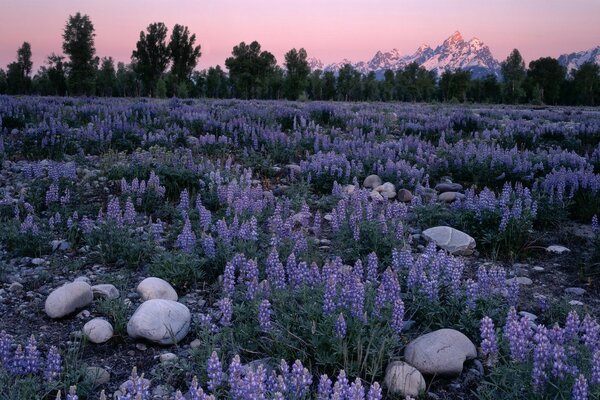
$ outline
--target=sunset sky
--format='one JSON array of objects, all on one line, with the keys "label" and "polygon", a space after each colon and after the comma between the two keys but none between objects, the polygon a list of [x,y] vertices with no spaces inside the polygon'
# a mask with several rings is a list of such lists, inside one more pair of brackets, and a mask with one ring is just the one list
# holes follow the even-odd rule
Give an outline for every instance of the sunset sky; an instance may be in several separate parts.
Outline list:
[{"label": "sunset sky", "polygon": [[61,53],[61,34],[68,15],[79,11],[90,16],[96,30],[97,56],[112,56],[118,61],[128,62],[140,32],[151,22],[162,21],[170,28],[176,23],[187,25],[203,48],[198,69],[223,63],[233,46],[242,41],[258,40],[264,49],[271,51],[281,64],[285,52],[293,47],[304,47],[310,55],[329,63],[347,58],[353,61],[369,60],[378,49],[386,51],[396,48],[404,54],[411,53],[422,43],[437,45],[456,30],[461,31],[465,40],[476,36],[489,46],[494,56],[502,61],[514,47],[519,48],[526,61],[543,56],[557,56],[563,53],[588,49],[600,45],[600,0],[592,0],[324,0],[280,1],[270,0],[70,0],[2,0],[0,7],[0,68],[16,58],[16,50],[24,40],[32,44],[35,71],[51,52]]}]

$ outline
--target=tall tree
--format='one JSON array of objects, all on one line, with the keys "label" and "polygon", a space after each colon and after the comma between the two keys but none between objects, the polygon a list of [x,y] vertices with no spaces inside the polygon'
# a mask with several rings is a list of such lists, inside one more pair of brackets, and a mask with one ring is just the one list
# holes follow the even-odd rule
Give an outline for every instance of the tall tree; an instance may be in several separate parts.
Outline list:
[{"label": "tall tree", "polygon": [[457,100],[463,102],[467,100],[467,90],[468,90],[471,77],[469,71],[461,70],[453,71],[447,70],[442,73],[439,85],[443,101]]},{"label": "tall tree", "polygon": [[325,71],[323,75],[323,95],[322,100],[334,100],[336,96],[336,79],[335,74],[331,71]]},{"label": "tall tree", "polygon": [[206,95],[211,98],[223,98],[227,96],[227,77],[225,73],[218,64],[216,67],[209,67],[206,78]]},{"label": "tall tree", "polygon": [[518,103],[520,99],[522,99],[524,95],[523,84],[526,78],[525,63],[520,53],[517,49],[514,49],[504,62],[501,63],[501,70],[504,81],[504,100],[510,103]]},{"label": "tall tree", "polygon": [[269,76],[275,72],[276,60],[271,52],[261,51],[261,46],[256,40],[248,45],[243,41],[232,49],[232,56],[226,59],[225,64],[229,71],[229,76],[231,80],[237,96],[243,98],[258,98],[265,91],[268,81]]},{"label": "tall tree", "polygon": [[94,27],[88,15],[82,15],[78,12],[73,16],[69,16],[63,32],[63,52],[69,57],[68,70],[68,84],[71,94],[80,95],[84,94],[88,95],[94,93],[95,75],[98,60],[95,56],[96,49],[94,44],[95,32]]},{"label": "tall tree", "polygon": [[121,62],[117,64],[116,78],[117,84],[117,94],[122,97],[132,97],[140,95],[140,83],[136,73],[133,69],[132,65],[127,65]]},{"label": "tall tree", "polygon": [[285,89],[285,97],[291,100],[296,100],[306,88],[308,75],[310,74],[310,68],[307,59],[307,51],[303,48],[297,50],[293,48],[285,54],[285,60],[284,64],[286,68]]},{"label": "tall tree", "polygon": [[176,24],[173,29],[167,49],[172,61],[171,72],[175,80],[176,84],[180,84],[189,80],[193,70],[196,66],[201,53],[201,45],[194,46],[196,39],[196,34],[190,34],[187,26]]},{"label": "tall tree", "polygon": [[578,104],[592,106],[596,106],[600,104],[600,66],[592,62],[586,62],[580,66],[577,70],[573,71],[573,85],[575,89],[576,97],[575,102]]},{"label": "tall tree", "polygon": [[31,57],[32,55],[30,43],[24,42],[21,47],[17,51],[17,60],[7,66],[7,80],[8,92],[12,94],[24,94],[29,93],[31,86],[31,79],[30,75],[32,70],[32,65]]},{"label": "tall tree", "polygon": [[51,94],[55,95],[64,96],[67,92],[67,85],[65,68],[64,61],[64,56],[58,55],[53,53],[47,58],[46,65],[47,63],[46,72],[47,76],[50,86]]},{"label": "tall tree", "polygon": [[550,57],[544,57],[530,62],[529,66],[529,70],[527,74],[528,79],[530,79],[532,87],[538,87],[541,92],[541,98],[545,104],[557,104],[560,98],[560,91],[566,75],[566,68],[559,64],[557,59]]},{"label": "tall tree", "polygon": [[309,98],[312,100],[321,100],[323,97],[323,92],[322,71],[318,69],[311,72],[308,78],[308,84],[307,89]]},{"label": "tall tree", "polygon": [[104,57],[101,62],[100,68],[97,74],[97,79],[96,86],[98,95],[111,97],[116,91],[117,81],[115,68],[114,61],[111,57]]},{"label": "tall tree", "polygon": [[7,81],[6,74],[4,70],[0,68],[0,94],[5,94],[7,91]]},{"label": "tall tree", "polygon": [[169,51],[166,43],[167,33],[167,28],[163,22],[148,24],[147,32],[141,31],[136,47],[132,54],[132,62],[134,70],[144,84],[146,90],[151,96],[155,96],[157,83],[162,76],[168,65],[169,61]]}]

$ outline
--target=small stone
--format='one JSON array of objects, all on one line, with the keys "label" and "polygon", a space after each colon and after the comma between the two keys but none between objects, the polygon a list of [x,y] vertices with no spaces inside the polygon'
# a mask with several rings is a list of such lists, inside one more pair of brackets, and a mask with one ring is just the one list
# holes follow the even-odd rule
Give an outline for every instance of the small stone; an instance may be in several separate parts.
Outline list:
[{"label": "small stone", "polygon": [[291,173],[295,175],[297,175],[301,174],[302,170],[300,166],[296,164],[288,164],[285,166],[289,173]]},{"label": "small stone", "polygon": [[201,346],[201,341],[199,339],[195,339],[191,342],[190,343],[190,347],[193,349],[197,348]]},{"label": "small stone", "polygon": [[98,284],[100,285],[95,285],[91,287],[93,293],[95,297],[111,299],[116,299],[120,297],[120,293],[118,289],[114,285],[110,284]]},{"label": "small stone", "polygon": [[465,196],[464,194],[456,192],[443,192],[438,196],[438,200],[442,202],[451,203],[457,200],[464,200]]},{"label": "small stone", "polygon": [[386,182],[381,185],[377,186],[374,190],[381,193],[384,192],[395,192],[395,187],[392,183],[388,182]]},{"label": "small stone", "polygon": [[470,339],[460,332],[452,329],[442,329],[423,335],[414,340],[407,345],[404,355],[407,362],[412,365],[424,374],[440,376],[458,376],[462,371],[465,360],[474,359],[477,355],[475,346]]},{"label": "small stone", "polygon": [[103,319],[99,318],[94,318],[85,324],[83,328],[83,334],[87,337],[90,342],[98,344],[104,343],[111,339],[113,335],[113,328],[111,324],[107,321]]},{"label": "small stone", "polygon": [[137,343],[136,345],[136,349],[140,350],[141,351],[145,351],[147,350],[147,346],[145,344],[141,343]]},{"label": "small stone", "polygon": [[583,302],[576,300],[573,300],[569,301],[569,304],[573,306],[583,306],[584,304]]},{"label": "small stone", "polygon": [[38,266],[39,266],[45,263],[45,260],[42,258],[33,258],[31,261],[32,264]]},{"label": "small stone", "polygon": [[173,353],[162,353],[159,358],[162,363],[171,362],[177,360],[178,356]]},{"label": "small stone", "polygon": [[85,319],[89,318],[91,314],[89,310],[83,310],[77,314],[76,317],[80,319]]},{"label": "small stone", "polygon": [[382,185],[382,181],[380,177],[377,175],[372,174],[374,175],[371,175],[367,176],[363,182],[363,187],[373,189],[381,185]]},{"label": "small stone", "polygon": [[155,277],[150,277],[145,279],[138,285],[136,290],[144,301],[155,299],[162,299],[166,300],[177,301],[178,297],[177,293],[174,289],[169,283],[162,279]]},{"label": "small stone", "polygon": [[515,277],[506,280],[507,284],[511,284],[515,281],[520,285],[527,286],[532,285],[533,281],[529,278],[525,277]]},{"label": "small stone", "polygon": [[532,269],[534,270],[532,271],[539,272],[543,272],[546,270],[542,267],[538,266],[534,266]]},{"label": "small stone", "polygon": [[110,375],[108,371],[103,368],[99,367],[95,367],[87,367],[86,371],[86,375],[92,383],[94,387],[96,387],[108,384],[110,380]]},{"label": "small stone", "polygon": [[45,313],[51,318],[60,318],[72,313],[78,309],[84,307],[92,302],[93,298],[93,294],[90,285],[84,282],[73,282],[65,285],[54,290],[47,298],[45,304]]},{"label": "small stone", "polygon": [[550,253],[557,254],[562,254],[570,252],[571,250],[566,247],[559,245],[551,245],[546,248],[546,251]]},{"label": "small stone", "polygon": [[414,367],[402,361],[394,361],[387,366],[384,383],[390,393],[390,394],[399,395],[403,397],[417,397],[426,390],[426,386],[425,381],[421,373]]},{"label": "small stone", "polygon": [[538,316],[534,314],[526,311],[520,311],[518,314],[522,317],[524,317],[528,319],[533,322],[537,320]]},{"label": "small stone", "polygon": [[191,316],[189,309],[183,304],[171,300],[157,299],[152,299],[146,301],[139,306],[130,319],[127,325],[127,331],[130,337],[134,338],[143,338],[161,344],[165,345],[177,343],[186,336],[190,328]]},{"label": "small stone", "polygon": [[23,290],[23,286],[21,283],[17,282],[12,282],[14,283],[11,283],[8,289],[10,293],[18,293],[22,291]]},{"label": "small stone", "polygon": [[400,189],[397,194],[397,197],[398,201],[407,203],[412,201],[413,197],[414,197],[412,193],[409,190],[405,189]]},{"label": "small stone", "polygon": [[374,201],[379,202],[383,202],[384,200],[384,198],[380,193],[376,191],[372,191],[369,196]]},{"label": "small stone", "polygon": [[458,192],[462,190],[463,189],[462,185],[461,185],[457,183],[447,182],[442,182],[444,183],[440,183],[435,186],[435,190],[440,193],[451,192]]},{"label": "small stone", "polygon": [[71,246],[69,242],[65,240],[54,240],[51,242],[52,250],[53,252],[60,251],[65,251],[70,250]]},{"label": "small stone", "polygon": [[351,194],[355,191],[356,187],[353,185],[349,185],[351,184],[344,186],[344,192],[347,194]]},{"label": "small stone", "polygon": [[584,295],[586,292],[586,290],[582,288],[576,287],[568,287],[570,288],[565,288],[564,291],[565,293],[573,295],[580,296]]}]

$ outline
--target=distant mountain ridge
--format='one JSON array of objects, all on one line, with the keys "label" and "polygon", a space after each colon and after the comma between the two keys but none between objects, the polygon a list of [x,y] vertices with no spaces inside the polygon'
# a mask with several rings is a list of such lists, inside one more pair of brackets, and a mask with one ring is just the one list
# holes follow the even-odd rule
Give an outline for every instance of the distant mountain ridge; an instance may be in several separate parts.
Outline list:
[{"label": "distant mountain ridge", "polygon": [[600,65],[600,46],[596,47],[588,50],[566,54],[561,55],[558,59],[559,63],[567,68],[567,71],[570,72],[574,69],[578,69],[581,65],[587,62],[593,62]]}]

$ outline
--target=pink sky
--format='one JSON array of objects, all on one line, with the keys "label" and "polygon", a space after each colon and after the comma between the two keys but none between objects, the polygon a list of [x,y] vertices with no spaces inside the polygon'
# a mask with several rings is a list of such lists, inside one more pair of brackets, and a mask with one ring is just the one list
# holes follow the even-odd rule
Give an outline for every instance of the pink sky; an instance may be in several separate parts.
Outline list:
[{"label": "pink sky", "polygon": [[68,15],[79,11],[89,15],[96,29],[97,56],[112,56],[118,61],[128,62],[140,32],[151,22],[162,21],[170,28],[176,23],[187,25],[203,48],[198,69],[218,64],[223,65],[233,46],[242,41],[258,40],[264,49],[271,51],[281,64],[285,52],[293,47],[304,47],[309,55],[322,59],[326,64],[346,58],[355,61],[369,60],[377,50],[387,51],[396,48],[404,54],[411,53],[422,43],[437,45],[456,30],[461,31],[465,40],[476,36],[489,46],[494,56],[501,61],[516,46],[527,61],[543,56],[558,56],[563,53],[583,50],[600,45],[600,1],[594,0],[306,0],[293,1],[277,0],[86,0],[2,0],[0,7],[0,68],[15,59],[17,49],[24,40],[32,44],[35,71],[51,52],[61,53],[61,34]]}]

